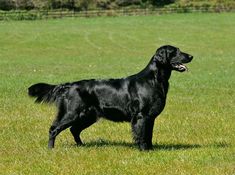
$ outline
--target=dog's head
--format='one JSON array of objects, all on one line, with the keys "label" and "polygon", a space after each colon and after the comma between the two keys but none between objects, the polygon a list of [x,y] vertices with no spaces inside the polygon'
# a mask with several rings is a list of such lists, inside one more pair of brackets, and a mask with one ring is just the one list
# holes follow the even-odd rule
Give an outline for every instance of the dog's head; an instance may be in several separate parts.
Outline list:
[{"label": "dog's head", "polygon": [[180,51],[180,49],[173,46],[167,45],[165,46],[163,46],[158,49],[157,50],[155,56],[154,54],[154,59],[157,63],[158,64],[169,69],[174,70],[181,72],[184,72],[188,68],[183,64],[188,63],[193,59],[193,56],[191,55]]}]

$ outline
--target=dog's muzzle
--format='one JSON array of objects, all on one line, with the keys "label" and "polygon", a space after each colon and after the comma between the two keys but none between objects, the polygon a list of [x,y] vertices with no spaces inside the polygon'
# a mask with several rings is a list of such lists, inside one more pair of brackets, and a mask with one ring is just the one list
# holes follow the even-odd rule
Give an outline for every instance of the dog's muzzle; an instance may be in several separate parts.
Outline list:
[{"label": "dog's muzzle", "polygon": [[184,72],[185,71],[189,69],[186,67],[187,66],[181,63],[173,63],[172,65],[173,69],[180,72]]}]

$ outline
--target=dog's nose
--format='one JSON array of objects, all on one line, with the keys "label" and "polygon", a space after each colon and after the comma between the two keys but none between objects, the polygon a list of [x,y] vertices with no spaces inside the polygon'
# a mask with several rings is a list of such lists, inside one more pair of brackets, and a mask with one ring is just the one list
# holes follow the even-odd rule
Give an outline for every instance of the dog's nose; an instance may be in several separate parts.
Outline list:
[{"label": "dog's nose", "polygon": [[193,57],[192,55],[191,55],[189,55],[189,59],[191,59],[192,61]]}]

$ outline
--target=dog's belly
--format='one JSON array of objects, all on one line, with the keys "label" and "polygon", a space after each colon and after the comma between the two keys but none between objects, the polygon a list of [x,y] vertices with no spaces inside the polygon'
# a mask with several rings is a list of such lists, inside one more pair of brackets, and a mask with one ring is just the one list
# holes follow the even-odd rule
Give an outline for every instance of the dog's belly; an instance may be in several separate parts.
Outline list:
[{"label": "dog's belly", "polygon": [[114,107],[104,107],[102,110],[102,115],[104,116],[101,116],[109,120],[116,122],[129,122],[131,121],[131,117],[124,111]]}]

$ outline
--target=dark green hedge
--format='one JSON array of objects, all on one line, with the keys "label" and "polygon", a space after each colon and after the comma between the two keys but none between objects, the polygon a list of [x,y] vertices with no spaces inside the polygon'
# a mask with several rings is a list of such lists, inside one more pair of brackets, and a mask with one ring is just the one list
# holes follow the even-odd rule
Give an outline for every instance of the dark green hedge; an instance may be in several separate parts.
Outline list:
[{"label": "dark green hedge", "polygon": [[0,0],[0,10],[27,10],[38,9],[42,10],[42,9],[46,10],[59,9],[78,10],[101,9],[117,9],[123,7],[135,7],[139,8],[154,7],[182,7],[188,8],[189,7],[199,7],[203,6],[207,7],[218,6],[229,8],[235,6],[235,0]]},{"label": "dark green hedge", "polygon": [[175,2],[175,0],[0,0],[0,10],[21,10],[42,9],[62,9],[60,8],[67,9],[83,10],[92,9],[115,9],[126,6],[137,6],[141,7],[152,6],[162,6]]}]

